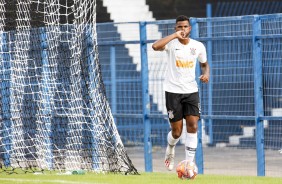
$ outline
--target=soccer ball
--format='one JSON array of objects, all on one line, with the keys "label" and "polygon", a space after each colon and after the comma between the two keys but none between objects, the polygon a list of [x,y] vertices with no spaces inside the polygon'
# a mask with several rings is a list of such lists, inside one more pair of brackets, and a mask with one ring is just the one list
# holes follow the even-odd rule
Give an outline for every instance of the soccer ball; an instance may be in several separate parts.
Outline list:
[{"label": "soccer ball", "polygon": [[195,163],[193,162],[191,162],[187,160],[184,160],[182,161],[177,165],[176,170],[178,177],[178,178],[183,179],[194,179],[196,176],[198,172],[198,169]]}]

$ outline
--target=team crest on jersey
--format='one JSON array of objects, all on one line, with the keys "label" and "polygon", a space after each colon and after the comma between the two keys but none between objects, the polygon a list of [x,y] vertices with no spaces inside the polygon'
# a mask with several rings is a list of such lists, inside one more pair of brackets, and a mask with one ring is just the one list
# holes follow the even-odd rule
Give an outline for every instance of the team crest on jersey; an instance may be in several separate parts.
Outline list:
[{"label": "team crest on jersey", "polygon": [[196,49],[194,48],[190,48],[191,55],[196,55]]},{"label": "team crest on jersey", "polygon": [[174,111],[170,110],[169,109],[168,114],[169,119],[173,119],[174,117],[173,112]]}]

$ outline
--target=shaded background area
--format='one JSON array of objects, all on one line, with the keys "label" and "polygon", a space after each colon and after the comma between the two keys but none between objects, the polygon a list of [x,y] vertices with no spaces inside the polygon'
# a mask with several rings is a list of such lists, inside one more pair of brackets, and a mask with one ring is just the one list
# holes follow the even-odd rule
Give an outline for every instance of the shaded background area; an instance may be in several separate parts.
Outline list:
[{"label": "shaded background area", "polygon": [[146,0],[147,4],[149,5],[150,9],[153,13],[154,17],[158,20],[166,19],[170,19],[175,17],[181,14],[186,15],[189,17],[206,17],[206,4],[209,3],[212,5],[212,17],[236,16],[256,14],[261,14],[282,13],[282,5],[280,0],[235,0],[237,1],[231,0],[200,0],[196,1],[192,0]]},{"label": "shaded background area", "polygon": [[[236,16],[256,14],[263,14],[282,13],[282,5],[281,0],[214,0],[199,0],[195,2],[194,0],[146,0],[147,5],[149,6],[149,10],[153,12],[153,17],[157,20],[174,19],[176,16],[181,14],[186,15],[189,17],[206,17],[206,4],[209,3],[212,5],[212,17],[232,16]],[[5,7],[5,17],[6,30],[14,29],[16,25],[14,20],[17,18],[16,13],[17,9],[16,5],[18,0],[11,0],[6,2]],[[73,15],[69,14],[72,10],[64,8],[73,5],[73,0],[60,0],[60,14],[61,12],[60,21],[61,24],[72,23],[73,19]],[[97,5],[96,9],[97,13],[96,19],[97,23],[108,22],[113,22],[107,9],[103,4],[102,0],[96,0]],[[34,2],[31,7],[32,11],[31,18],[31,27],[38,27],[43,26],[43,16],[41,12],[43,11],[42,7],[38,7]]]}]

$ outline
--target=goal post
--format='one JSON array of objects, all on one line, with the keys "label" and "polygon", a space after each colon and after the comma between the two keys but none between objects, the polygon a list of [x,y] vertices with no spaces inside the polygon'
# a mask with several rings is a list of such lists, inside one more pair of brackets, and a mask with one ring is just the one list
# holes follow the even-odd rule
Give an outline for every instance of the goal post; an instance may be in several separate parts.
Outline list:
[{"label": "goal post", "polygon": [[138,173],[127,154],[117,130],[106,96],[100,69],[97,44],[96,21],[96,0],[91,1],[87,0],[0,0],[0,83],[1,89],[0,104],[0,171],[11,172],[18,168],[22,170],[31,172],[49,170],[67,171],[80,169],[101,172],[117,172],[134,174]]}]

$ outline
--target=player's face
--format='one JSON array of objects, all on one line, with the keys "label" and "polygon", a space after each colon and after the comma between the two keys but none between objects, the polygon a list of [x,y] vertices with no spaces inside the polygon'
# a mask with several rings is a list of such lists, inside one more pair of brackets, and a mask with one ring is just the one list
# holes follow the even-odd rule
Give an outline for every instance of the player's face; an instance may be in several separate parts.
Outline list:
[{"label": "player's face", "polygon": [[176,33],[178,31],[183,31],[184,35],[184,37],[187,37],[188,38],[190,34],[191,28],[191,26],[190,26],[188,21],[178,21],[176,24],[175,29]]}]

